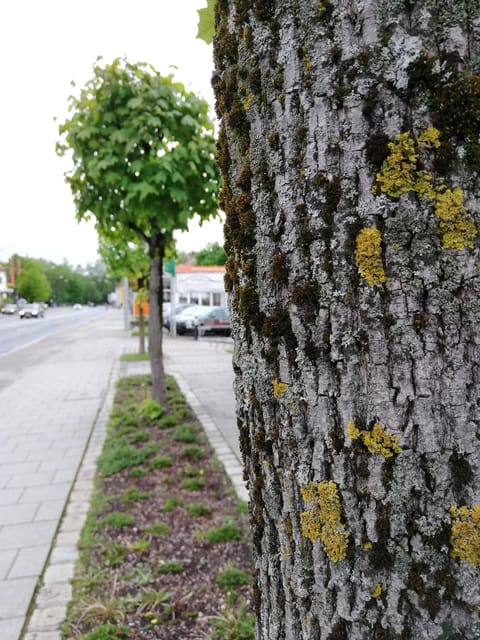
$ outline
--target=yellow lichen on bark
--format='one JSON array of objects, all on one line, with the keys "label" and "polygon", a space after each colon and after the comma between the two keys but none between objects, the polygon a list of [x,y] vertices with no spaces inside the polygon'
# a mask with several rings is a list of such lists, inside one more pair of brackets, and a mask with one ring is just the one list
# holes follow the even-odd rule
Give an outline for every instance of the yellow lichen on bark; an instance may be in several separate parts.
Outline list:
[{"label": "yellow lichen on bark", "polygon": [[357,428],[354,421],[350,421],[347,425],[347,433],[352,440],[360,440],[371,453],[379,453],[385,458],[389,458],[396,454],[402,453],[402,448],[398,445],[399,437],[383,429],[379,423],[375,423],[371,430],[361,430]]},{"label": "yellow lichen on bark", "polygon": [[275,378],[272,382],[273,388],[273,394],[275,398],[278,398],[283,396],[287,390],[288,388],[288,384],[280,381],[276,379]]},{"label": "yellow lichen on bark", "polygon": [[474,222],[467,214],[463,204],[463,191],[459,188],[449,189],[438,190],[435,197],[436,201],[435,212],[439,220],[440,231],[442,236],[442,243],[445,249],[455,249],[459,250],[467,248],[473,248],[474,244],[474,239],[478,233]]},{"label": "yellow lichen on bark", "polygon": [[397,135],[396,140],[387,144],[391,154],[385,159],[380,171],[376,177],[377,184],[381,192],[385,193],[393,197],[399,198],[402,194],[413,190],[415,182],[414,174],[418,158],[418,152],[414,140],[409,132],[405,132]]},{"label": "yellow lichen on bark", "polygon": [[429,199],[435,203],[435,212],[439,220],[439,226],[443,248],[461,250],[467,248],[473,248],[475,238],[478,232],[473,219],[468,216],[463,204],[463,191],[458,188],[448,190],[440,180],[435,186],[432,174],[416,166],[424,148],[431,149],[437,149],[440,145],[440,132],[431,126],[421,133],[416,141],[409,132],[399,134],[394,142],[389,143],[390,154],[384,162],[380,171],[376,177],[376,183],[373,188],[374,193],[381,192],[398,199],[402,194],[411,192]]},{"label": "yellow lichen on bark", "polygon": [[450,509],[450,513],[452,517],[451,539],[452,553],[452,557],[465,561],[477,567],[480,567],[480,504],[477,504],[471,509],[465,506],[460,507],[453,505]]},{"label": "yellow lichen on bark", "polygon": [[371,595],[372,595],[372,598],[377,598],[381,596],[382,592],[382,587],[380,583],[375,583],[375,585],[373,587]]},{"label": "yellow lichen on bark", "polygon": [[301,527],[302,535],[314,542],[320,540],[328,557],[334,562],[341,560],[346,557],[349,535],[341,520],[341,503],[337,485],[334,481],[312,482],[301,488],[302,498],[312,507],[300,514]]},{"label": "yellow lichen on bark", "polygon": [[356,246],[355,257],[358,269],[365,280],[371,286],[385,282],[386,277],[382,262],[381,241],[381,235],[379,230],[375,227],[361,229],[356,239]]}]

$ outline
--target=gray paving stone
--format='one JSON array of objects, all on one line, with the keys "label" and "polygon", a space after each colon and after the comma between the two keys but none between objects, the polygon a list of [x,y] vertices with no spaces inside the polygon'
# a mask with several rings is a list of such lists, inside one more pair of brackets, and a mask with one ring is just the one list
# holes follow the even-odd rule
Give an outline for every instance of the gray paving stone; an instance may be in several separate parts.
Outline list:
[{"label": "gray paving stone", "polygon": [[32,521],[38,506],[31,503],[25,504],[13,504],[0,506],[0,526],[5,525],[18,524]]},{"label": "gray paving stone", "polygon": [[48,545],[42,545],[40,546],[29,547],[20,549],[10,570],[7,577],[10,579],[20,578],[40,575],[45,564],[50,546]]},{"label": "gray paving stone", "polygon": [[51,520],[55,519],[58,520],[62,514],[65,504],[65,500],[48,500],[48,501],[41,503],[35,516],[34,521]]},{"label": "gray paving stone", "polygon": [[36,543],[40,545],[45,544],[50,544],[58,522],[54,520],[50,521],[36,522],[22,524],[5,526],[0,529],[0,550],[9,549],[15,549],[23,547],[29,547]]},{"label": "gray paving stone", "polygon": [[0,491],[0,505],[12,505],[18,502],[23,492],[23,488],[2,488]]},{"label": "gray paving stone", "polygon": [[46,471],[51,471],[55,472],[64,469],[70,469],[72,466],[72,462],[70,458],[66,459],[64,457],[54,458],[50,457],[50,459],[45,460],[41,462],[38,470],[41,472]]},{"label": "gray paving stone", "polygon": [[0,636],[1,640],[18,640],[24,623],[24,616],[20,617],[14,617],[2,620],[0,618]]},{"label": "gray paving stone", "polygon": [[72,482],[75,477],[77,469],[72,467],[68,469],[60,469],[54,473],[53,482],[55,483],[68,482]]},{"label": "gray paving stone", "polygon": [[0,476],[0,489],[3,489],[6,485],[9,480],[10,480],[11,476],[10,472],[9,474],[1,473]]},{"label": "gray paving stone", "polygon": [[0,551],[0,581],[5,579],[8,573],[17,553],[17,549],[13,549],[7,550]]},{"label": "gray paving stone", "polygon": [[38,486],[26,488],[19,502],[41,502],[54,499],[65,499],[67,496],[71,486],[71,483],[58,483],[60,484]]},{"label": "gray paving stone", "polygon": [[[11,618],[17,618],[21,616],[25,616],[26,611],[32,597],[37,578],[29,577],[13,580],[9,580],[0,582],[0,620],[5,620]],[[4,640],[2,635],[0,633],[0,637]]]},{"label": "gray paving stone", "polygon": [[31,461],[29,462],[10,462],[2,463],[2,474],[15,474],[24,473],[26,474],[33,473],[38,470],[38,462]]},{"label": "gray paving stone", "polygon": [[49,471],[40,472],[39,470],[31,473],[14,473],[7,484],[7,488],[17,488],[36,487],[40,485],[46,485],[52,482],[54,479],[55,472]]}]

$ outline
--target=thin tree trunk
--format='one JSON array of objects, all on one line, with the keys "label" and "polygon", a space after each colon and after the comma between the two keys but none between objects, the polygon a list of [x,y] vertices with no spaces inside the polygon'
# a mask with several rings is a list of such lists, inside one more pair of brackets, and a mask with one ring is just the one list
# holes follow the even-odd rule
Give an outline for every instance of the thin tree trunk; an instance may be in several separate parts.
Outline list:
[{"label": "thin tree trunk", "polygon": [[139,305],[139,353],[144,355],[145,351],[145,317],[143,307],[143,305]]},{"label": "thin tree trunk", "polygon": [[227,285],[231,293],[238,424],[250,491],[256,570],[257,637],[262,640],[480,639],[480,394],[478,364],[480,360],[479,211],[480,59],[478,2],[378,0],[301,1],[217,0],[214,83],[221,126],[217,152],[223,175],[222,207],[226,213]]},{"label": "thin tree trunk", "polygon": [[163,263],[165,247],[165,236],[162,234],[154,234],[149,241],[150,272],[149,287],[149,302],[150,306],[149,323],[149,339],[148,343],[152,377],[152,394],[154,399],[163,404],[166,397],[166,383],[163,365],[162,340],[162,313],[163,291]]},{"label": "thin tree trunk", "polygon": [[143,289],[145,285],[143,278],[138,278],[138,288],[141,293],[140,299],[139,310],[139,353],[144,355],[145,351],[145,325],[144,302],[144,296]]}]

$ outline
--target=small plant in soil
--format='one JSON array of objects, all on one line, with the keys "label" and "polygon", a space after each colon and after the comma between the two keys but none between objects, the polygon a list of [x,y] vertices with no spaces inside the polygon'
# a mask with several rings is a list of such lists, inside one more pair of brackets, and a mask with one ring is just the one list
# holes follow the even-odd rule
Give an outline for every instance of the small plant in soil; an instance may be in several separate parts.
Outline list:
[{"label": "small plant in soil", "polygon": [[192,491],[198,491],[204,488],[204,483],[203,479],[199,478],[187,478],[181,483],[180,487],[187,490]]},{"label": "small plant in soil", "polygon": [[158,573],[164,574],[167,573],[181,573],[184,569],[184,563],[177,561],[171,561],[158,565],[156,569]]},{"label": "small plant in soil", "polygon": [[171,511],[180,506],[182,506],[183,502],[182,500],[175,496],[171,496],[173,497],[166,498],[162,506],[162,511],[167,512]]},{"label": "small plant in soil", "polygon": [[114,511],[107,515],[103,520],[104,523],[109,526],[115,528],[120,528],[132,525],[133,521],[133,516],[129,513],[120,512]]},{"label": "small plant in soil", "polygon": [[171,455],[161,455],[156,457],[151,461],[151,463],[152,467],[156,469],[164,469],[168,467],[171,467],[173,463],[173,459]]},{"label": "small plant in soil", "polygon": [[195,445],[187,445],[183,447],[181,454],[185,457],[189,459],[196,460],[202,460],[205,456],[204,451],[199,446]]},{"label": "small plant in soil", "polygon": [[202,503],[194,503],[187,505],[187,510],[190,515],[202,517],[211,515],[212,512],[210,508],[206,506]]},{"label": "small plant in soil", "polygon": [[137,502],[148,499],[150,496],[150,492],[146,491],[141,491],[136,487],[132,486],[124,490],[120,498],[120,502],[123,504],[127,504],[131,502]]},{"label": "small plant in soil", "polygon": [[210,543],[218,543],[242,539],[242,534],[236,523],[230,518],[226,518],[222,524],[216,527],[213,527],[207,530],[202,530],[197,532],[198,537],[205,540]]},{"label": "small plant in soil", "polygon": [[168,524],[163,522],[159,522],[145,527],[143,531],[153,537],[163,537],[170,533],[171,528]]},{"label": "small plant in soil", "polygon": [[195,442],[197,440],[197,436],[189,424],[181,424],[175,427],[174,434],[174,440],[178,442],[182,442],[187,443]]}]

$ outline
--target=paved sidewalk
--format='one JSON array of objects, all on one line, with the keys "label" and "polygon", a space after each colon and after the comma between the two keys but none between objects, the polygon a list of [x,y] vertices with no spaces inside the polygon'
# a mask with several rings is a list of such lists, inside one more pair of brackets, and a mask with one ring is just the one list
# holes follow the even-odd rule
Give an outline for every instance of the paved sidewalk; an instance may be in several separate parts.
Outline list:
[{"label": "paved sidewalk", "polygon": [[[0,390],[0,640],[60,640],[59,631],[71,593],[69,582],[77,555],[76,543],[84,522],[96,467],[95,462],[103,444],[105,429],[113,399],[115,381],[120,376],[150,371],[148,362],[120,363],[120,353],[136,351],[138,341],[123,329],[123,316],[111,311],[105,317],[80,329],[85,339],[72,343],[64,336],[57,337],[54,350],[49,339],[44,340],[45,363],[38,363],[19,380]],[[233,396],[228,377],[231,373],[231,355],[227,345],[165,337],[165,365],[167,372],[173,373],[230,475],[241,498],[247,500],[236,444]],[[209,375],[217,393],[210,393],[204,384]],[[223,384],[215,381],[210,366],[220,375],[223,367]],[[0,368],[9,368],[7,356],[0,360]],[[29,627],[23,628],[30,607]],[[199,387],[192,391],[191,382]]]}]

